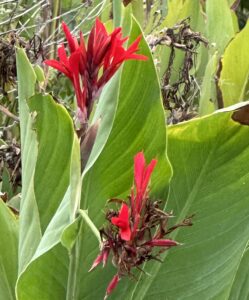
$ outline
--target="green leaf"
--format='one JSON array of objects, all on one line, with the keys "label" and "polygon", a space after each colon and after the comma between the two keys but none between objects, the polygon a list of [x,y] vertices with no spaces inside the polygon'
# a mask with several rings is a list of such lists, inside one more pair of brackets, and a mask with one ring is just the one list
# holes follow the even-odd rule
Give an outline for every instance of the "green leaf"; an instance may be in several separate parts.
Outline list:
[{"label": "green leaf", "polygon": [[38,144],[38,154],[34,180],[34,185],[36,200],[40,217],[41,230],[44,231],[59,205],[67,189],[69,182],[71,154],[74,136],[74,131],[72,121],[70,117],[63,106],[56,103],[50,95],[44,96],[37,94],[29,100],[30,111],[37,114],[34,126],[37,134]]},{"label": "green leaf", "polygon": [[69,265],[67,250],[61,244],[57,244],[43,255],[40,256],[27,266],[26,270],[21,276],[18,282],[17,293],[18,300],[26,300],[33,299],[40,300],[61,299],[65,299],[66,291],[67,278],[68,268],[68,263]]},{"label": "green leaf", "polygon": [[234,28],[234,22],[232,14],[227,0],[221,0],[218,2],[215,0],[208,0],[206,3],[207,25],[206,30],[207,28],[207,37],[210,43],[214,43],[214,44],[220,55],[224,52],[224,50],[228,43],[233,37],[235,33]]},{"label": "green leaf", "polygon": [[161,25],[160,28],[169,27],[171,27],[175,25],[184,19],[189,18],[190,18],[190,24],[192,29],[197,30],[201,25],[202,27],[203,17],[201,14],[201,7],[199,1],[185,0],[186,1],[180,0],[170,0],[172,1],[168,1],[168,13],[164,21]]},{"label": "green leaf", "polygon": [[0,234],[1,238],[0,249],[0,298],[6,300],[15,300],[15,285],[17,277],[18,269],[18,221],[16,217],[11,211],[4,203],[0,198]]},{"label": "green leaf", "polygon": [[[166,155],[165,122],[165,118],[160,96],[160,89],[152,57],[148,46],[143,38],[139,47],[142,53],[150,58],[148,61],[127,61],[121,71],[119,89],[113,96],[113,106],[117,100],[117,106],[111,130],[102,151],[92,167],[88,169],[83,180],[81,209],[88,209],[88,215],[97,227],[103,226],[104,220],[104,213],[102,210],[109,198],[122,196],[126,199],[132,185],[133,177],[133,157],[139,151],[144,150],[147,161],[151,160],[155,156],[158,160],[158,164],[153,175],[152,180],[153,195],[157,196],[166,201],[168,192],[167,185],[171,176],[171,169]],[[113,271],[110,266],[104,270],[96,270],[92,273],[88,273],[93,261],[98,253],[98,242],[90,229],[85,226],[84,233],[82,238],[79,261],[82,262],[78,271],[78,299],[101,299],[104,295],[108,283],[111,279],[113,275]],[[137,24],[133,21],[133,25],[131,30],[129,43],[142,33]],[[104,120],[105,115],[104,106],[102,114]],[[111,85],[117,83],[113,81]],[[101,102],[105,99],[101,97]]]},{"label": "green leaf", "polygon": [[230,294],[229,299],[232,300],[247,300],[249,295],[249,267],[248,269],[249,263],[249,249],[247,248],[242,257],[238,270],[237,270],[233,285]]},{"label": "green leaf", "polygon": [[140,25],[142,27],[143,27],[145,22],[144,7],[143,1],[137,0],[133,0],[131,3],[132,8],[132,12],[134,16]]},{"label": "green leaf", "polygon": [[217,53],[215,53],[209,60],[208,64],[207,64],[202,84],[200,94],[199,110],[199,114],[202,116],[213,112],[219,107],[217,107],[216,98],[216,87],[215,76],[217,71],[217,67],[218,61]]},{"label": "green leaf", "polygon": [[238,33],[228,46],[224,54],[222,61],[222,69],[220,77],[219,83],[222,93],[224,104],[226,106],[248,99],[248,93],[247,86],[249,73],[249,51],[248,53],[249,45],[249,41],[248,37],[249,33],[249,20],[246,26],[240,33]]},{"label": "green leaf", "polygon": [[[211,299],[228,299],[235,275],[248,240],[249,232],[249,178],[248,165],[249,153],[248,149],[249,145],[248,137],[249,127],[236,122],[232,118],[243,121],[243,110],[247,111],[248,107],[233,107],[228,111],[222,111],[206,117],[194,120],[170,127],[168,131],[168,152],[174,173],[170,187],[169,201],[167,205],[167,211],[173,210],[175,217],[171,222],[176,223],[194,213],[193,226],[188,228],[183,228],[173,233],[170,237],[185,245],[169,250],[164,256],[165,260],[163,264],[155,262],[147,265],[145,269],[151,276],[142,275],[138,282],[129,284],[119,290],[121,299],[125,294],[127,299],[147,300],[153,298],[164,299],[166,294],[168,299],[184,299],[188,300]],[[236,108],[239,112],[233,113]]]},{"label": "green leaf", "polygon": [[69,259],[68,251],[61,243],[61,238],[66,247],[72,243],[76,236],[71,233],[75,229],[71,227],[71,232],[63,233],[68,229],[66,228],[72,221],[72,213],[79,202],[81,191],[80,166],[79,149],[79,144],[78,139],[75,135],[71,158],[70,185],[60,205],[48,226],[35,253],[25,271],[19,278],[17,288],[17,294],[19,300],[33,299],[40,300],[61,299],[65,299],[67,291],[67,286]]},{"label": "green leaf", "polygon": [[2,185],[0,191],[4,193],[7,193],[8,197],[9,200],[13,195],[13,188],[11,182],[11,177],[7,168],[5,167],[3,167],[2,176]]},{"label": "green leaf", "polygon": [[35,65],[34,67],[34,71],[36,75],[38,83],[39,82],[44,82],[46,78],[45,77],[43,69],[38,65]]},{"label": "green leaf", "polygon": [[17,49],[17,66],[18,88],[18,98],[20,122],[21,134],[21,148],[22,170],[22,198],[20,210],[20,221],[19,244],[19,269],[19,273],[23,271],[25,267],[30,260],[34,253],[41,238],[41,233],[39,217],[34,190],[34,175],[38,149],[36,134],[33,129],[33,118],[30,114],[28,105],[27,104],[27,100],[34,94],[36,78],[34,71],[23,49]]}]

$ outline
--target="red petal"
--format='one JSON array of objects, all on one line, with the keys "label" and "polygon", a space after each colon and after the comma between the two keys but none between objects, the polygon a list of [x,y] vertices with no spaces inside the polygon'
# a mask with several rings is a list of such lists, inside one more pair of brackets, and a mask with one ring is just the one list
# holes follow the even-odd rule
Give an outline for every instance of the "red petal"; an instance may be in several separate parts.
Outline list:
[{"label": "red petal", "polygon": [[148,57],[144,55],[140,54],[133,53],[133,54],[126,55],[125,60],[144,60],[144,61],[148,60]]},{"label": "red petal", "polygon": [[146,243],[146,245],[154,246],[165,247],[170,247],[179,245],[180,244],[176,242],[176,241],[168,239],[154,239]]},{"label": "red petal", "polygon": [[72,80],[72,75],[71,75],[69,70],[66,69],[64,65],[56,60],[45,60],[44,63],[51,67],[55,68],[56,69],[64,74]]},{"label": "red petal", "polygon": [[113,224],[122,229],[127,229],[125,228],[129,227],[129,209],[127,205],[126,204],[122,204],[122,206],[120,210],[119,215],[118,217],[112,217],[111,220],[112,224]]},{"label": "red petal", "polygon": [[153,159],[150,163],[145,170],[144,175],[142,186],[141,189],[142,187],[142,193],[145,193],[146,190],[152,173],[154,169],[156,164],[157,164],[157,160],[155,159]]},{"label": "red petal", "polygon": [[132,53],[138,51],[138,44],[140,43],[142,36],[141,34],[138,38],[137,36],[137,39],[131,44],[127,50],[127,52]]},{"label": "red petal", "polygon": [[81,90],[80,79],[79,69],[80,57],[80,51],[76,51],[70,56],[69,61],[70,67],[72,71],[73,75],[73,82],[77,100],[78,105],[80,108],[83,113],[85,109],[85,100],[83,91]]},{"label": "red petal", "polygon": [[127,205],[123,203],[120,210],[119,217],[122,220],[127,223],[128,226],[129,222],[129,209]]},{"label": "red petal", "polygon": [[120,229],[120,236],[122,240],[129,241],[131,240],[131,230],[129,226],[124,229]]},{"label": "red petal", "polygon": [[64,45],[60,45],[58,48],[58,56],[61,62],[65,63],[63,64],[68,64],[68,60]]},{"label": "red petal", "polygon": [[110,248],[106,248],[105,250],[104,248],[103,255],[103,266],[104,268],[107,262],[110,251]]},{"label": "red petal", "polygon": [[65,34],[66,38],[67,39],[69,48],[71,53],[75,52],[76,50],[79,46],[77,40],[71,33],[65,22],[62,22],[62,28]]},{"label": "red petal", "polygon": [[112,217],[111,220],[112,224],[120,228],[120,236],[122,239],[127,241],[130,240],[131,236],[131,231],[129,221],[129,208],[126,204],[122,204],[119,215],[118,217]]},{"label": "red petal", "polygon": [[107,298],[115,288],[117,285],[120,279],[118,274],[116,274],[113,278],[109,284],[107,288],[106,293],[104,300],[108,299]]},{"label": "red petal", "polygon": [[100,253],[94,261],[91,267],[88,272],[90,272],[95,268],[102,262],[104,257],[103,253],[101,253],[101,255]]},{"label": "red petal", "polygon": [[141,190],[143,182],[143,175],[145,167],[145,160],[143,152],[139,152],[134,158],[134,176],[136,188],[136,192],[138,193]]}]

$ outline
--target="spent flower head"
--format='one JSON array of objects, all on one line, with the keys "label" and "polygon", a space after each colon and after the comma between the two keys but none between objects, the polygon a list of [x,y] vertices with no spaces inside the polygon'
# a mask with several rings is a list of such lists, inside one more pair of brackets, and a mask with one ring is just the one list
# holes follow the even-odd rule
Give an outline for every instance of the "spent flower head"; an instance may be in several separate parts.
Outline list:
[{"label": "spent flower head", "polygon": [[153,201],[149,196],[149,190],[148,186],[153,171],[157,163],[157,159],[153,159],[147,166],[143,152],[139,152],[134,159],[134,186],[132,187],[128,203],[120,199],[112,199],[108,202],[116,202],[121,204],[121,209],[117,211],[110,209],[106,212],[106,218],[109,224],[100,230],[102,238],[102,244],[100,252],[89,271],[93,270],[97,266],[101,263],[106,264],[110,254],[112,254],[112,261],[117,269],[117,273],[107,287],[105,299],[117,285],[120,279],[125,276],[136,276],[132,273],[132,269],[137,269],[141,271],[140,265],[147,261],[152,260],[160,261],[160,254],[172,247],[179,245],[179,243],[171,239],[164,237],[179,227],[192,225],[191,217],[187,218],[180,223],[170,227],[167,220],[172,217],[172,213],[167,213],[160,209],[161,200]]},{"label": "spent flower head", "polygon": [[140,36],[125,50],[124,45],[128,38],[122,38],[122,29],[119,27],[115,29],[112,33],[108,34],[105,27],[101,21],[97,18],[95,23],[89,35],[88,42],[86,46],[82,33],[80,31],[80,41],[72,34],[64,21],[62,27],[66,37],[70,54],[68,56],[64,44],[61,44],[58,49],[58,54],[59,60],[45,60],[44,63],[56,69],[66,75],[71,81],[74,87],[78,106],[78,115],[82,123],[86,122],[92,110],[93,102],[100,93],[103,87],[115,73],[124,61],[129,60],[147,60],[146,56],[136,53],[139,49]]}]

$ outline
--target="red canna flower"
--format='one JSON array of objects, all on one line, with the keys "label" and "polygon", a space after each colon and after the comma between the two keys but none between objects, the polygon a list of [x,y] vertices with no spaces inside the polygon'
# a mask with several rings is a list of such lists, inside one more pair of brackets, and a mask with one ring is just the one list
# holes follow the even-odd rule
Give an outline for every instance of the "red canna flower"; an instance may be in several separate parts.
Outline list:
[{"label": "red canna flower", "polygon": [[[105,298],[105,300],[117,285],[119,280],[125,276],[132,276],[132,268],[140,269],[140,265],[149,260],[154,259],[160,262],[160,254],[168,250],[172,247],[180,245],[179,243],[173,240],[163,238],[168,234],[180,227],[192,225],[191,217],[185,219],[180,223],[168,228],[168,220],[172,215],[161,210],[159,206],[161,201],[152,201],[149,197],[149,191],[148,187],[151,175],[158,161],[154,158],[147,166],[143,152],[139,152],[134,158],[134,185],[136,186],[131,189],[130,202],[126,204],[123,200],[117,199],[111,199],[111,202],[123,203],[119,212],[111,210],[107,211],[106,218],[109,222],[109,226],[100,230],[100,232],[103,242],[101,253],[95,260],[90,270],[94,268],[101,262],[105,260],[104,257],[112,253],[112,262],[117,269],[117,273],[110,282],[107,288]],[[119,230],[117,233],[117,226]]]},{"label": "red canna flower", "polygon": [[111,220],[112,224],[113,224],[120,228],[120,235],[121,239],[126,240],[124,241],[129,241],[131,237],[131,231],[129,221],[129,209],[127,205],[126,204],[122,204],[122,206],[120,210],[119,215],[118,217],[112,217]]},{"label": "red canna flower", "polygon": [[[76,37],[72,35],[67,25],[63,22],[62,24],[62,28],[65,34],[68,44],[70,54],[68,57],[64,45],[60,45],[58,49],[58,54],[59,60],[45,60],[44,63],[56,69],[64,74],[72,81],[75,91],[82,123],[87,121],[92,109],[94,99],[99,95],[103,87],[115,73],[124,61],[132,59],[137,60],[146,60],[147,56],[135,53],[139,50],[138,46],[141,39],[140,35],[126,50],[123,46],[125,42],[128,38],[122,38],[122,31],[120,27],[115,29],[111,34],[108,34],[103,24],[97,17],[95,24],[89,35],[88,42],[86,47],[82,33],[80,33],[80,44]],[[102,68],[101,76],[99,75]]]}]

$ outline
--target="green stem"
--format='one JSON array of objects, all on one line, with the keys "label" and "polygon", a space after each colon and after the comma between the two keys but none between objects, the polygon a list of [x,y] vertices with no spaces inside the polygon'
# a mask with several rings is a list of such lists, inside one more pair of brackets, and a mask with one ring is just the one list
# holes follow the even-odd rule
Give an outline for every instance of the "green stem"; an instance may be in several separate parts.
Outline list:
[{"label": "green stem", "polygon": [[81,222],[79,232],[79,234],[71,251],[69,255],[69,259],[70,259],[68,275],[67,288],[66,300],[75,300],[77,299],[76,294],[77,296],[77,281],[78,267],[78,263],[80,255],[80,241],[82,229],[82,226],[83,222]]}]

